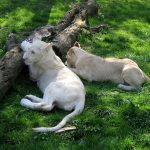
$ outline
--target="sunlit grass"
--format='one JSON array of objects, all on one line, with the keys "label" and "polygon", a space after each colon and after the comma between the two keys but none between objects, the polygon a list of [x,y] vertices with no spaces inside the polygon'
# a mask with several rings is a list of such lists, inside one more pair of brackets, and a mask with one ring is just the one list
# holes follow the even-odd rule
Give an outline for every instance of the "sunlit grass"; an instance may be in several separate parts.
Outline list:
[{"label": "sunlit grass", "polygon": [[18,9],[13,12],[12,12],[8,14],[3,18],[0,18],[0,24],[1,28],[10,26],[10,24],[13,29],[14,27],[19,30],[20,29],[24,27],[25,23],[29,22],[33,17],[34,16],[33,13],[26,9],[20,8],[18,8]]},{"label": "sunlit grass", "polygon": [[58,3],[58,4],[53,6],[51,10],[51,14],[50,12],[49,17],[48,24],[56,24],[59,20],[60,19],[62,18],[67,10],[65,5],[62,3]]},{"label": "sunlit grass", "polygon": [[[24,109],[20,104],[21,98],[28,94],[32,94],[41,97],[42,95],[36,85],[30,81],[27,72],[23,72],[17,80],[1,102],[0,127],[1,142],[0,149],[20,149],[24,150],[29,149],[41,149],[45,150],[50,149],[57,149],[61,150],[72,149],[76,149],[81,150],[86,149],[100,149],[105,150],[128,149],[148,150],[150,146],[150,83],[145,83],[141,91],[136,92],[126,92],[117,88],[117,85],[109,82],[101,83],[97,82],[89,83],[83,80],[86,91],[86,105],[83,113],[72,120],[66,125],[75,125],[78,130],[67,132],[62,134],[44,133],[44,134],[31,132],[33,127],[44,126],[54,126],[68,113],[58,109],[55,109],[49,113],[36,112],[31,110]],[[105,33],[95,33],[92,37],[88,37],[85,32],[77,39],[85,50],[103,57],[114,57],[123,58],[127,57],[136,61],[144,72],[150,77],[150,25],[149,11],[150,7],[150,2],[142,0],[113,0],[115,1],[97,0],[101,7],[101,11],[98,16],[89,18],[89,24],[92,26],[98,25],[102,23],[107,23],[111,28]],[[3,47],[6,40],[6,37],[9,32],[15,32],[18,37],[18,39],[30,32],[37,27],[48,24],[54,25],[62,18],[65,13],[74,2],[69,0],[55,1],[44,0],[40,2],[36,0],[28,1],[22,1],[16,0],[16,4],[9,0],[1,0],[0,4],[0,27],[0,56],[4,55],[4,49]]]}]

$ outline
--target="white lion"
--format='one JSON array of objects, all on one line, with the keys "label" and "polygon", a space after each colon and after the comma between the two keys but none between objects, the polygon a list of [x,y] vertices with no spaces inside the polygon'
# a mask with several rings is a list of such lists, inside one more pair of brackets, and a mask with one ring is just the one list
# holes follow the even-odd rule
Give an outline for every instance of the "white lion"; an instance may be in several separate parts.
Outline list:
[{"label": "white lion", "polygon": [[56,131],[60,129],[73,117],[79,114],[83,111],[85,102],[85,93],[84,86],[78,76],[76,75],[71,71],[64,65],[59,57],[54,54],[52,43],[46,43],[42,41],[34,39],[32,43],[30,43],[27,41],[23,41],[21,44],[21,48],[22,48],[24,52],[23,57],[25,64],[29,66],[30,77],[34,80],[37,81],[37,84],[40,89],[43,93],[43,98],[40,98],[33,95],[26,95],[21,101],[21,105],[33,110],[50,111],[56,106],[67,111],[72,111],[69,115],[65,116],[61,122],[57,125],[54,127],[45,127],[33,128],[34,131],[39,132],[43,132]]},{"label": "white lion", "polygon": [[126,58],[122,59],[114,58],[103,58],[89,53],[83,50],[78,42],[76,42],[73,47],[71,47],[67,53],[67,64],[70,69],[71,70],[78,75],[84,79],[85,79],[91,82],[92,81],[111,81],[118,84],[118,88],[128,91],[133,90],[139,90],[144,82],[146,81],[150,82],[150,81],[149,77],[145,75],[145,74],[134,61]]}]

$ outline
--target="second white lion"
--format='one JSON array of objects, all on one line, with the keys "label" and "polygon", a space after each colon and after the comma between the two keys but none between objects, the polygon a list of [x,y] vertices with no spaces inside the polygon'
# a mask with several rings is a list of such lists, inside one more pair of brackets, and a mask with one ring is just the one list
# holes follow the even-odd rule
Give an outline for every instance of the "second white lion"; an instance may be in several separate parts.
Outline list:
[{"label": "second white lion", "polygon": [[78,42],[76,42],[72,48],[68,51],[67,56],[67,64],[70,69],[75,73],[84,79],[88,80],[89,81],[111,81],[118,84],[118,88],[129,91],[132,90],[138,90],[140,89],[142,84],[146,81],[150,81],[150,80],[145,74],[134,61],[127,58],[122,59],[114,58],[103,58],[89,53],[83,50]]}]

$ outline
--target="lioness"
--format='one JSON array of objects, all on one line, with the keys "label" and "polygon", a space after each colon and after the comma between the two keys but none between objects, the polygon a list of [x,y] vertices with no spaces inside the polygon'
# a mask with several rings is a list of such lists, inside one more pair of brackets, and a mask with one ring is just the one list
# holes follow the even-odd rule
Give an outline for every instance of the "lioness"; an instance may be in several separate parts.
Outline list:
[{"label": "lioness", "polygon": [[63,118],[63,119],[57,126],[53,127],[46,127],[34,128],[33,130],[37,132],[41,132],[56,131],[63,127],[71,118],[79,114],[83,111],[85,102],[85,93],[84,86],[78,76],[66,67],[58,56],[56,56],[53,50],[53,45],[50,43],[46,43],[42,41],[38,40],[33,40],[33,42],[31,43],[27,41],[23,41],[21,44],[21,48],[22,48],[24,52],[23,57],[25,64],[29,66],[30,76],[33,80],[37,82],[38,87],[40,88],[43,93],[43,98],[40,98],[33,95],[26,95],[21,101],[21,105],[30,109],[36,110],[47,111],[51,111],[55,106],[67,111],[72,111],[70,114]]},{"label": "lioness", "polygon": [[118,84],[118,88],[129,91],[132,90],[136,90],[140,89],[142,84],[146,81],[150,81],[150,80],[138,66],[135,62],[129,59],[125,58],[126,59],[108,58],[103,58],[89,53],[83,50],[78,42],[76,42],[73,47],[71,47],[67,53],[67,61],[66,63],[71,70],[78,75],[84,79],[88,80],[89,81],[111,81]]}]

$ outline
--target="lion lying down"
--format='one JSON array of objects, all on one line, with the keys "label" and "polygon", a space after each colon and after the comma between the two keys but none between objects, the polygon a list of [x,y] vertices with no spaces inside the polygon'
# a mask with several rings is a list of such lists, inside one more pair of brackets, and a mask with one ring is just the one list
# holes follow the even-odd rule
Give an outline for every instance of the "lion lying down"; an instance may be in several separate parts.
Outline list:
[{"label": "lion lying down", "polygon": [[41,98],[37,97],[33,95],[26,95],[21,101],[21,105],[27,108],[34,110],[46,111],[50,111],[55,107],[57,107],[67,111],[72,111],[71,113],[64,117],[60,123],[54,127],[46,127],[34,128],[33,130],[37,132],[50,132],[57,131],[63,127],[69,120],[75,116],[80,114],[83,111],[85,102],[85,93],[84,86],[78,76],[67,68],[60,59],[60,58],[56,56],[53,50],[53,44],[51,43],[46,43],[42,41],[34,39],[32,43],[31,43],[27,41],[23,41],[21,44],[21,48],[22,48],[24,52],[23,57],[25,64],[29,66],[30,77],[35,81],[36,81],[38,86],[43,93],[43,97]]},{"label": "lion lying down", "polygon": [[125,58],[126,59],[108,58],[103,58],[89,53],[81,49],[80,45],[77,41],[72,48],[70,48],[67,54],[67,64],[70,69],[75,73],[84,79],[85,79],[91,82],[92,81],[111,81],[118,84],[118,88],[129,91],[132,90],[139,90],[144,82],[145,81],[150,81],[150,80],[138,66],[135,62],[129,59]]}]

